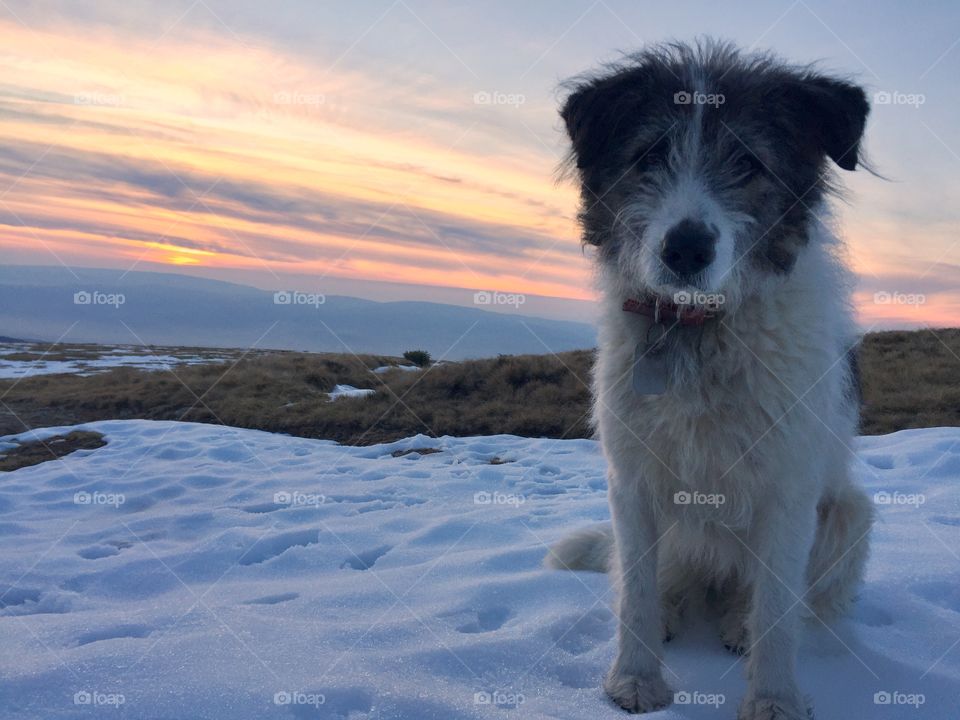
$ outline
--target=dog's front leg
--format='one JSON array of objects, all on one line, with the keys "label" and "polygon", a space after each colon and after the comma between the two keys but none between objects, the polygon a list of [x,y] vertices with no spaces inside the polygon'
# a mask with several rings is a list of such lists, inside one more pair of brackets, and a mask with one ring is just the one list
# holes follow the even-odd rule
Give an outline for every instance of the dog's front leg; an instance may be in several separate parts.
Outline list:
[{"label": "dog's front leg", "polygon": [[807,505],[802,499],[794,498],[794,502],[777,503],[762,509],[756,515],[756,524],[748,535],[748,561],[754,564],[752,598],[747,630],[752,643],[747,669],[748,687],[738,715],[739,720],[806,720],[811,716],[796,683],[795,672],[801,602],[805,589],[805,570],[816,527],[815,507]]},{"label": "dog's front leg", "polygon": [[660,607],[657,584],[657,529],[651,502],[636,480],[610,476],[610,503],[615,544],[615,556],[613,574],[617,588],[618,626],[618,654],[605,680],[604,689],[616,703],[630,712],[643,713],[667,706],[672,702],[672,692],[663,680],[660,657],[662,646]]}]

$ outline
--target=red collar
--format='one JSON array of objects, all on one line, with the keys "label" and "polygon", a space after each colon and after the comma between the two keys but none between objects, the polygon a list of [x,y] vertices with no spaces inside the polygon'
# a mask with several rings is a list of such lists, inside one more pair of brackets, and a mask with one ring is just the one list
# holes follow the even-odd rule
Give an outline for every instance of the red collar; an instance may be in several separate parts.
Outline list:
[{"label": "red collar", "polygon": [[701,326],[708,320],[720,315],[720,310],[699,306],[678,304],[656,295],[649,294],[640,299],[632,298],[625,300],[622,307],[623,311],[629,312],[653,318],[656,323],[675,323],[685,326]]}]

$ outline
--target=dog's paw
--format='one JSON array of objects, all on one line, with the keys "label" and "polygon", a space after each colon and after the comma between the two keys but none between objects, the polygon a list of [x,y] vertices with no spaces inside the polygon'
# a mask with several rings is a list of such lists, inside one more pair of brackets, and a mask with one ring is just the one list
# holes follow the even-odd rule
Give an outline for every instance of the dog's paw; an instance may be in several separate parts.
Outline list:
[{"label": "dog's paw", "polygon": [[669,642],[676,636],[680,629],[683,619],[683,606],[681,602],[664,602],[661,611],[661,636],[663,642]]},{"label": "dog's paw", "polygon": [[812,708],[799,701],[791,701],[780,698],[759,698],[751,699],[749,697],[744,699],[737,716],[738,720],[814,720]]},{"label": "dog's paw", "polygon": [[742,656],[749,653],[750,645],[749,636],[746,624],[747,618],[744,613],[732,611],[727,613],[721,618],[719,626],[721,639],[726,649],[735,654]]},{"label": "dog's paw", "polygon": [[743,622],[725,622],[721,624],[721,639],[726,649],[735,654],[741,656],[748,654],[750,647],[748,630]]},{"label": "dog's paw", "polygon": [[665,682],[659,673],[648,676],[633,675],[611,670],[604,683],[604,688],[606,692],[615,703],[625,710],[632,713],[645,713],[666,707],[673,702],[673,692]]}]

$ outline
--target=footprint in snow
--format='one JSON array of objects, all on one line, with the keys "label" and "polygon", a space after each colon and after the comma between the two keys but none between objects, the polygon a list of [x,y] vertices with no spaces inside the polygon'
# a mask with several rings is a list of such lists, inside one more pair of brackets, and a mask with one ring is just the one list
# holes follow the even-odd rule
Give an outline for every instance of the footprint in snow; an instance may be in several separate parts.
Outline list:
[{"label": "footprint in snow", "polygon": [[466,634],[474,634],[490,632],[500,629],[513,615],[509,608],[502,606],[493,606],[482,610],[474,611],[466,611],[466,615],[473,617],[456,627],[457,631]]},{"label": "footprint in snow", "polygon": [[340,568],[343,569],[348,567],[357,570],[368,570],[383,556],[392,549],[392,546],[385,545],[379,547],[353,554],[341,563]]},{"label": "footprint in snow", "polygon": [[265,596],[245,601],[241,604],[248,605],[273,605],[293,600],[299,597],[299,593],[295,592],[290,592]]},{"label": "footprint in snow", "polygon": [[115,545],[94,545],[79,550],[77,554],[82,558],[90,560],[94,560],[117,555],[120,551]]},{"label": "footprint in snow", "polygon": [[69,596],[65,596],[56,592],[45,592],[41,590],[32,588],[18,588],[14,587],[0,593],[0,615],[14,615],[19,616],[57,614],[66,614],[72,611],[72,601]]},{"label": "footprint in snow", "polygon": [[596,665],[575,661],[556,666],[553,671],[561,685],[569,688],[578,689],[594,688],[598,686],[599,680],[603,675],[603,667]]},{"label": "footprint in snow", "polygon": [[177,460],[193,458],[200,454],[200,449],[196,447],[186,446],[177,447],[175,446],[168,446],[152,452],[153,456],[162,460]]},{"label": "footprint in snow", "polygon": [[35,602],[39,601],[42,591],[38,589],[24,588],[19,588],[13,587],[0,594],[0,609],[25,605],[29,602]]},{"label": "footprint in snow", "polygon": [[118,639],[134,638],[138,639],[147,637],[152,633],[152,629],[145,625],[139,624],[127,624],[125,625],[118,625],[89,632],[82,635],[77,639],[77,646],[82,646],[91,644],[97,642]]},{"label": "footprint in snow", "polygon": [[550,631],[556,646],[573,655],[579,655],[587,652],[614,636],[613,615],[607,610],[598,608],[584,615],[576,614],[554,622]]},{"label": "footprint in snow", "polygon": [[275,536],[262,538],[247,550],[239,560],[239,564],[246,566],[262,563],[280,555],[294,547],[307,546],[317,543],[319,539],[319,532],[316,528],[283,533]]},{"label": "footprint in snow", "polygon": [[259,514],[270,513],[285,508],[289,507],[289,505],[280,504],[272,502],[267,503],[263,503],[247,506],[240,508],[243,512],[254,514]]},{"label": "footprint in snow", "polygon": [[894,460],[892,456],[888,455],[870,455],[865,458],[866,463],[875,469],[884,470],[890,470],[894,468]]}]

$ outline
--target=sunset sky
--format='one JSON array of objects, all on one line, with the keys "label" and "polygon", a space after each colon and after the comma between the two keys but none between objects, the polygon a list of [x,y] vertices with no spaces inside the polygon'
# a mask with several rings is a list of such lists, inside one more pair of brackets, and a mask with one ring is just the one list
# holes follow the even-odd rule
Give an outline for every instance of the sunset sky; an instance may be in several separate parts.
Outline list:
[{"label": "sunset sky", "polygon": [[[650,41],[710,34],[765,48],[853,76],[875,93],[890,93],[896,102],[874,105],[865,147],[884,180],[862,173],[847,175],[850,202],[839,210],[860,282],[857,300],[863,325],[960,325],[960,91],[960,7],[956,3],[712,2],[426,2],[419,0],[352,2],[209,0],[62,2],[1,0],[0,22],[0,263],[185,272],[276,288],[308,282],[316,289],[390,300],[391,283],[525,293],[585,300],[592,298],[589,265],[579,246],[573,185],[555,183],[555,169],[565,147],[556,110],[558,81]],[[874,302],[877,293],[923,294],[922,305]],[[447,297],[428,288],[416,289],[422,299]]]}]

